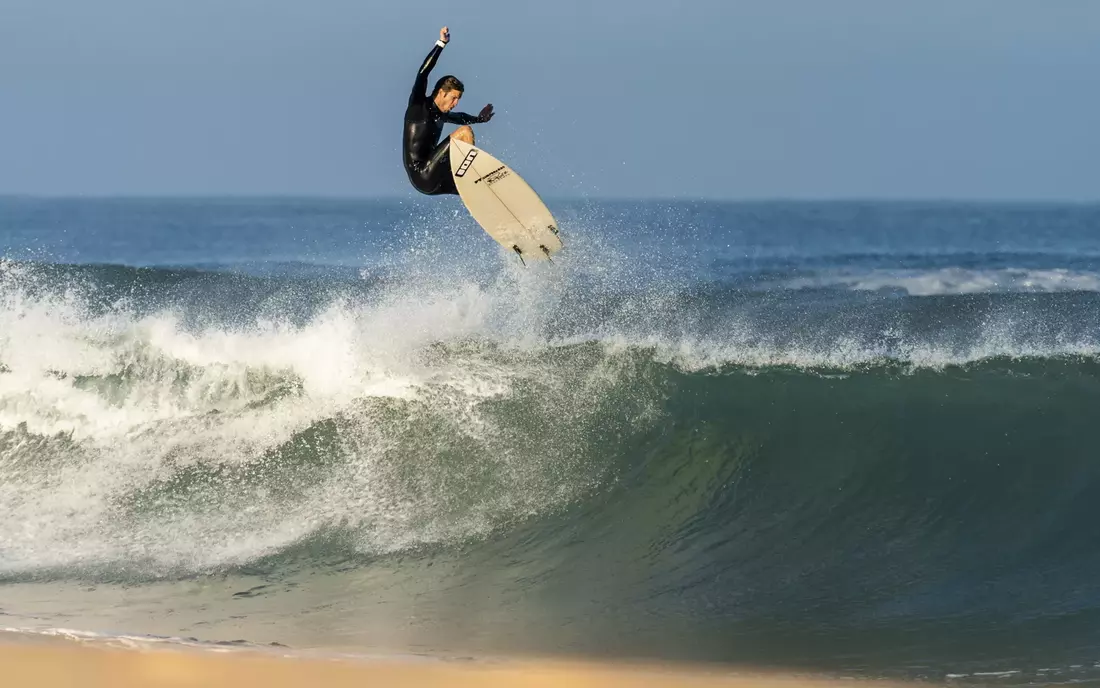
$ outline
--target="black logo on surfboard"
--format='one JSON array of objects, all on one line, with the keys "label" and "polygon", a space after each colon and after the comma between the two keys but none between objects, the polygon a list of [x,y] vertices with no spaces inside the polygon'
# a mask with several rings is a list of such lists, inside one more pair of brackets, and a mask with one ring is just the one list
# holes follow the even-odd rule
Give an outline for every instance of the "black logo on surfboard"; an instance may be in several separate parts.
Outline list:
[{"label": "black logo on surfboard", "polygon": [[459,177],[463,177],[472,164],[478,153],[477,149],[471,149],[453,175]]},{"label": "black logo on surfboard", "polygon": [[503,164],[501,166],[486,174],[474,181],[475,184],[485,181],[487,185],[491,186],[501,179],[508,176],[510,172]]}]

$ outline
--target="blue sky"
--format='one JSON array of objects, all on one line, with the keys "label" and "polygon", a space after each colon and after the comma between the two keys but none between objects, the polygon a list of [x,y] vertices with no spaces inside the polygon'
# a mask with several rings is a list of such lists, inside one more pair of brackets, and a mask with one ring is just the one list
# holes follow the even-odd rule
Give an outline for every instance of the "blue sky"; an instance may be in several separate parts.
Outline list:
[{"label": "blue sky", "polygon": [[901,3],[872,0],[683,0],[598,0],[423,2],[244,0],[0,0],[0,193],[107,195],[271,194],[361,196],[413,196],[400,164],[401,118],[412,77],[443,23],[451,27],[453,39],[437,70],[458,75],[468,87],[460,109],[473,112],[492,101],[498,116],[477,129],[480,144],[514,166],[542,195],[591,197],[1100,199],[1100,3],[1095,0],[935,0]]}]

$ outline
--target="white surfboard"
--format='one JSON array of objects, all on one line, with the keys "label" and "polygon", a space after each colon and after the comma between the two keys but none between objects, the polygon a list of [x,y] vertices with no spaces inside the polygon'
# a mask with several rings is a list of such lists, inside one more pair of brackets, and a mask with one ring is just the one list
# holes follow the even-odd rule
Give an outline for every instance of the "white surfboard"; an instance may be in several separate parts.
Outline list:
[{"label": "white surfboard", "polygon": [[464,203],[473,217],[493,239],[506,248],[519,254],[522,259],[547,259],[563,247],[554,218],[536,192],[512,169],[481,149],[451,138],[449,154],[454,181]]}]

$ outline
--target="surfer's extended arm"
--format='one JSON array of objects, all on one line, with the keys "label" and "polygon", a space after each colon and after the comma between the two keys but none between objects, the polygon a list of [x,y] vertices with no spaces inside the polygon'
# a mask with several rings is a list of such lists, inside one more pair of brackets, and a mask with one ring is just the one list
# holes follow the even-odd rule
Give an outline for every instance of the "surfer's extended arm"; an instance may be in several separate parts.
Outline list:
[{"label": "surfer's extended arm", "polygon": [[487,104],[481,111],[479,115],[475,116],[464,113],[443,113],[443,118],[445,122],[463,125],[468,125],[478,123],[484,123],[490,121],[494,114],[493,108],[492,104]]},{"label": "surfer's extended arm", "polygon": [[442,113],[442,119],[446,122],[461,125],[467,125],[485,122],[489,120],[484,119],[480,116],[476,116],[464,113]]},{"label": "surfer's extended arm", "polygon": [[449,40],[449,33],[447,27],[443,27],[440,31],[440,38],[426,57],[422,65],[417,74],[410,97],[410,102],[414,100],[425,98],[427,95],[428,77],[431,71],[434,67],[443,49]]}]

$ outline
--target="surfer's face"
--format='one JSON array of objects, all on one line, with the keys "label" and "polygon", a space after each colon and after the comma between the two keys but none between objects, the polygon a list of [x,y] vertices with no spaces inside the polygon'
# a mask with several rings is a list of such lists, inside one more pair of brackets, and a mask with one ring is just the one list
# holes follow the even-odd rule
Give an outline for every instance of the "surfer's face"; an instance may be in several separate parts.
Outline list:
[{"label": "surfer's face", "polygon": [[436,95],[435,102],[438,109],[443,112],[448,112],[455,108],[462,96],[462,91],[454,90],[440,92]]}]

